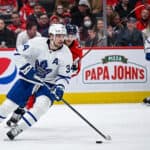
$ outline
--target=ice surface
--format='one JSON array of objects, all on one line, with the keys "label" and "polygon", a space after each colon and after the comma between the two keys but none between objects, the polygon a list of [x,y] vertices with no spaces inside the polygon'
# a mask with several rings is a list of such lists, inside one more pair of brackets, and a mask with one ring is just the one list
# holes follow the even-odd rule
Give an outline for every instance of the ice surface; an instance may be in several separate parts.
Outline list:
[{"label": "ice surface", "polygon": [[[5,127],[5,123],[0,125],[0,149],[3,150],[58,150],[121,150],[150,150],[150,107],[143,104],[101,104],[97,105],[71,105],[87,119],[97,128],[102,132],[107,135],[111,135],[112,139],[110,142],[106,141],[96,132],[71,110],[65,105],[54,105],[45,116],[42,117],[38,123],[28,130],[19,135],[14,141],[10,141],[6,136],[6,132],[10,129]],[[95,144],[96,140],[102,140],[105,142],[102,144]]]}]

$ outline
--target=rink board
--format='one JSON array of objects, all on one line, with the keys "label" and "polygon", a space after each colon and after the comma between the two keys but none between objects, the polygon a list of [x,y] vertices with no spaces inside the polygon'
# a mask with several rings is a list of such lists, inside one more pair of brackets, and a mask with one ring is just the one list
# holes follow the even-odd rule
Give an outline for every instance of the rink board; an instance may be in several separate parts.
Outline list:
[{"label": "rink board", "polygon": [[[142,102],[142,100],[146,97],[150,96],[150,91],[141,92],[141,91],[139,92],[111,92],[87,93],[67,93],[64,95],[64,99],[65,99],[69,102],[73,104],[92,104],[109,103],[137,103]],[[5,100],[6,96],[5,94],[1,94],[0,97],[0,104]],[[56,104],[59,104],[61,102],[56,102]]]},{"label": "rink board", "polygon": [[[67,88],[64,98],[72,103],[79,103],[83,104],[88,103],[119,103],[140,102],[146,97],[150,95],[150,81],[149,77],[150,71],[150,62],[146,61],[144,51],[142,47],[140,48],[135,47],[133,48],[102,48],[104,49],[97,48],[93,48],[91,52],[82,59],[81,64],[81,70],[79,74],[72,79],[70,84]],[[13,54],[14,50],[10,49],[0,50],[0,102],[3,102],[6,96],[6,94],[11,87],[15,81],[17,77],[17,73],[15,64],[13,61]],[[87,52],[88,48],[83,50],[83,54]]]}]

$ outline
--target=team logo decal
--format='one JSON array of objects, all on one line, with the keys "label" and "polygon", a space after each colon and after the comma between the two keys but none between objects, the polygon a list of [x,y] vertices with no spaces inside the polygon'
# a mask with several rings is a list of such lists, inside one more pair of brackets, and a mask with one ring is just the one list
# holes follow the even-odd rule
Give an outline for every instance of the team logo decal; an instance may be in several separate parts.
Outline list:
[{"label": "team logo decal", "polygon": [[44,60],[40,62],[37,60],[36,60],[35,64],[35,68],[37,72],[36,73],[39,77],[44,78],[45,78],[45,77],[48,73],[52,72],[52,69],[47,68],[48,66],[47,60]]},{"label": "team logo decal", "polygon": [[0,84],[7,84],[13,81],[15,78],[17,74],[17,69],[13,63],[12,63],[11,59],[7,58],[0,58]]},{"label": "team logo decal", "polygon": [[119,55],[109,55],[107,56],[103,57],[101,61],[91,65],[87,66],[84,68],[83,69],[83,82],[87,84],[106,83],[142,83],[147,81],[147,68],[141,65],[134,62],[129,61],[126,57]]}]

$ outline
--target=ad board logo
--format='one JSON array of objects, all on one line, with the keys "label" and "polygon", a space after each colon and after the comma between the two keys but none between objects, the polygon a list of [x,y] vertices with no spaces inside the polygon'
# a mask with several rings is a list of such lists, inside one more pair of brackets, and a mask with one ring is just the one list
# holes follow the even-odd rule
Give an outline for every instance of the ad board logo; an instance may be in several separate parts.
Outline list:
[{"label": "ad board logo", "polygon": [[16,66],[12,63],[11,59],[2,57],[1,59],[0,57],[0,84],[7,84],[13,81],[15,78],[17,74],[17,70]]},{"label": "ad board logo", "polygon": [[143,83],[147,81],[147,68],[135,62],[131,62],[125,57],[121,55],[107,55],[109,56],[105,56],[101,61],[91,65],[87,66],[83,68],[83,83],[88,84],[92,84],[109,83]]}]

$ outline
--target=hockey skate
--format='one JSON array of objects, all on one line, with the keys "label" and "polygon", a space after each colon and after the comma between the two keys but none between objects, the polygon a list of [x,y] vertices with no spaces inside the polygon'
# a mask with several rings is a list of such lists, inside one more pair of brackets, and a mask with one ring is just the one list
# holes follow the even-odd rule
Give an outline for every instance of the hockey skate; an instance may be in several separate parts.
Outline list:
[{"label": "hockey skate", "polygon": [[17,108],[17,109],[12,115],[10,119],[6,122],[7,126],[11,127],[16,126],[16,125],[21,118],[25,112],[26,111],[22,108]]},{"label": "hockey skate", "polygon": [[11,130],[7,132],[7,135],[10,140],[12,140],[19,134],[24,130],[21,129],[17,126],[14,127],[13,126]]},{"label": "hockey skate", "polygon": [[144,104],[150,105],[150,97],[146,97],[143,101]]}]

